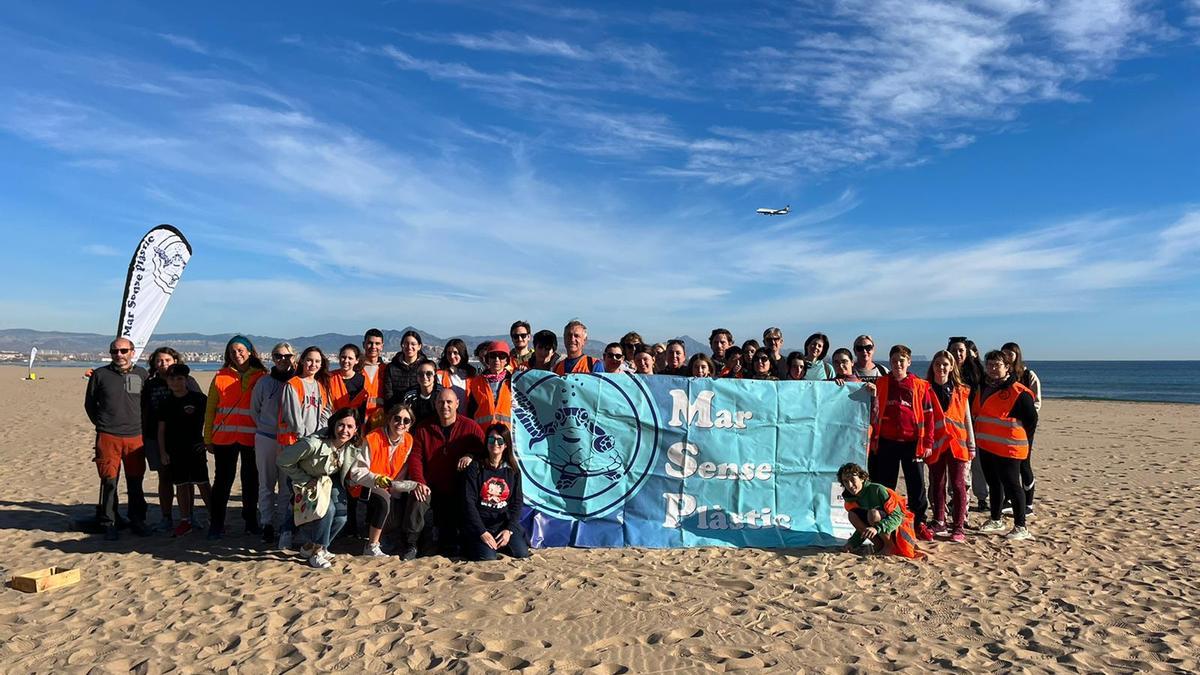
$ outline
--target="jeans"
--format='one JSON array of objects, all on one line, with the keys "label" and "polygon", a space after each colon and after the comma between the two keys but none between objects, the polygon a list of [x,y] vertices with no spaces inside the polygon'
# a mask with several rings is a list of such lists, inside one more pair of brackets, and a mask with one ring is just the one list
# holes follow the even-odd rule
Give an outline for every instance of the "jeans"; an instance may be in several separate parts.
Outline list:
[{"label": "jeans", "polygon": [[262,525],[281,529],[287,518],[286,512],[290,512],[291,489],[285,478],[278,470],[276,460],[280,451],[280,447],[276,439],[256,433],[254,447],[258,480],[258,512]]},{"label": "jeans", "polygon": [[903,470],[908,507],[914,515],[914,526],[926,523],[927,497],[924,474],[924,464],[915,459],[916,441],[903,442],[880,438],[877,450],[868,457],[868,471],[872,481],[896,490],[899,471]]},{"label": "jeans", "polygon": [[[511,536],[508,545],[497,550],[491,548],[478,537],[464,539],[462,550],[463,555],[467,560],[476,561],[487,561],[496,560],[500,551],[514,558],[528,558],[530,554],[523,532],[519,526],[511,531]],[[493,532],[494,537],[499,532]]]},{"label": "jeans", "polygon": [[332,541],[342,529],[346,522],[348,513],[347,491],[335,475],[331,492],[330,505],[325,515],[319,519],[301,526],[303,531],[312,543],[327,549]]},{"label": "jeans", "polygon": [[219,533],[224,531],[227,507],[237,469],[239,457],[241,461],[241,483],[242,517],[248,527],[257,526],[257,510],[258,478],[253,447],[239,444],[214,445],[214,478],[211,495],[211,505],[212,509],[210,531]]}]

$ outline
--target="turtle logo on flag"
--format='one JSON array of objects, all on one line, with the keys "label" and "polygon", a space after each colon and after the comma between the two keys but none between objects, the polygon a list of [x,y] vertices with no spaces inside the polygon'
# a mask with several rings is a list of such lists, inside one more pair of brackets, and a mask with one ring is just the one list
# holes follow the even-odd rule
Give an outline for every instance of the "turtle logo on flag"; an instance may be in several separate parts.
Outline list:
[{"label": "turtle logo on flag", "polygon": [[152,247],[151,268],[152,276],[156,284],[168,295],[173,293],[181,277],[185,267],[190,257],[190,251],[186,242],[178,235],[174,233],[169,233],[160,241],[154,243]]},{"label": "turtle logo on flag", "polygon": [[526,481],[525,498],[533,507],[551,514],[582,519],[601,517],[620,507],[641,488],[653,464],[658,443],[658,417],[653,399],[637,375],[577,374],[560,377],[544,371],[524,371],[513,378],[514,405],[513,414],[519,428],[515,444],[521,457],[521,469]]}]

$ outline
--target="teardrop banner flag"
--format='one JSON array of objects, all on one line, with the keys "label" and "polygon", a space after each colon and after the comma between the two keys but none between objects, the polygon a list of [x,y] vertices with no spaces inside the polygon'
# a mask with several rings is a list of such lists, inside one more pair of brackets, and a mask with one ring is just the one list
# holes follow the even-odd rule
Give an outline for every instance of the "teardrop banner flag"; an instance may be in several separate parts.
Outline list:
[{"label": "teardrop banner flag", "polygon": [[30,352],[28,369],[29,373],[32,373],[32,367],[37,355],[38,351],[36,346],[32,347]]},{"label": "teardrop banner flag", "polygon": [[191,245],[178,229],[167,223],[151,229],[139,242],[129,266],[118,326],[117,335],[129,339],[134,345],[133,361],[137,360],[149,341],[157,324],[178,284],[192,253]]}]

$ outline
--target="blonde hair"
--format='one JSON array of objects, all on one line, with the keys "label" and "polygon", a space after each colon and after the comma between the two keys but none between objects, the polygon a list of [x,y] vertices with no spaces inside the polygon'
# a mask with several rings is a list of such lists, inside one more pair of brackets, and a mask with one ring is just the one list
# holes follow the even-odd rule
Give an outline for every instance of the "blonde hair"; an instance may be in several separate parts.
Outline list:
[{"label": "blonde hair", "polygon": [[272,353],[281,353],[281,350],[286,350],[287,353],[295,354],[295,350],[291,344],[287,341],[283,341],[276,344],[272,349]]},{"label": "blonde hair", "polygon": [[946,350],[940,350],[933,355],[927,373],[926,379],[930,382],[934,382],[934,365],[939,358],[946,359],[951,366],[948,377],[948,381],[956,388],[963,384],[959,365],[956,357]]}]

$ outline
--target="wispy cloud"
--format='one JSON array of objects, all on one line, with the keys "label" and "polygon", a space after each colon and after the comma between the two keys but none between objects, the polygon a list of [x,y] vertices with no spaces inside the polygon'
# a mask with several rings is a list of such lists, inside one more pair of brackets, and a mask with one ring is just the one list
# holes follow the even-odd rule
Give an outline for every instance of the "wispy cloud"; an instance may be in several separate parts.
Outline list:
[{"label": "wispy cloud", "polygon": [[167,33],[161,33],[157,35],[165,41],[174,46],[201,55],[210,55],[210,49],[195,39],[185,36]]},{"label": "wispy cloud", "polygon": [[96,256],[117,256],[121,254],[116,248],[108,244],[96,243],[84,245],[83,250],[85,254]]}]

